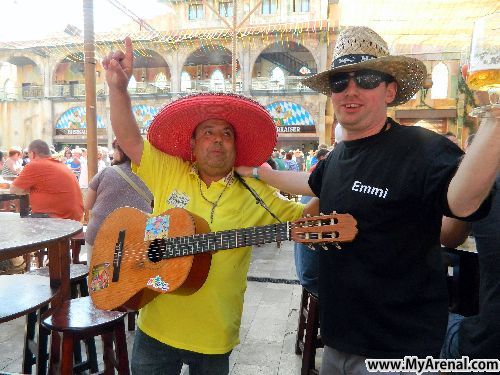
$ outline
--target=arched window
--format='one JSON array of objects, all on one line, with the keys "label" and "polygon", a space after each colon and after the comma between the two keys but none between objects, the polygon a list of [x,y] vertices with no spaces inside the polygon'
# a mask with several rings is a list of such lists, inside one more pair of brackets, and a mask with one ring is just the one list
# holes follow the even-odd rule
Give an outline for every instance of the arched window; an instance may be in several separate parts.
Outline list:
[{"label": "arched window", "polygon": [[155,78],[155,84],[159,89],[164,90],[167,86],[168,84],[166,75],[162,72],[161,72],[157,74]]},{"label": "arched window", "polygon": [[440,63],[436,65],[433,69],[432,74],[432,81],[433,83],[431,91],[431,99],[443,99],[447,98],[448,88],[448,68],[444,63],[440,62]]},{"label": "arched window", "polygon": [[137,87],[137,82],[134,76],[132,75],[129,81],[128,85],[128,89],[131,91],[135,91]]},{"label": "arched window", "polygon": [[191,89],[191,77],[189,73],[185,71],[184,70],[181,74],[181,91],[184,92],[185,92]]},{"label": "arched window", "polygon": [[224,91],[224,76],[221,71],[217,68],[212,74],[210,78],[210,89],[213,91]]},{"label": "arched window", "polygon": [[285,83],[285,76],[283,70],[279,67],[275,67],[272,71],[270,80],[276,82],[281,85],[284,85]]},{"label": "arched window", "polygon": [[3,96],[5,100],[12,100],[16,99],[16,91],[15,86],[13,81],[9,79],[7,79],[4,84],[3,91],[4,91],[4,95]]}]

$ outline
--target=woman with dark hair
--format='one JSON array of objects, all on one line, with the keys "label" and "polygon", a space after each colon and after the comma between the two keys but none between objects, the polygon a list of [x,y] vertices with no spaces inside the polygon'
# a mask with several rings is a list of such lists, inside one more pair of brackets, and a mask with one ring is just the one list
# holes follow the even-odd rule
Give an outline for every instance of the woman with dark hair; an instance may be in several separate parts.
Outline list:
[{"label": "woman with dark hair", "polygon": [[139,177],[132,172],[130,159],[123,151],[115,140],[112,144],[114,148],[112,166],[104,168],[94,176],[89,185],[84,204],[86,210],[92,210],[85,235],[88,262],[90,263],[92,249],[96,235],[104,219],[113,211],[118,208],[126,206],[136,208],[148,213],[152,212],[153,195]]},{"label": "woman with dark hair", "polygon": [[284,165],[285,163],[285,170],[294,171],[299,171],[299,165],[293,159],[293,154],[292,152],[288,152],[285,156]]}]

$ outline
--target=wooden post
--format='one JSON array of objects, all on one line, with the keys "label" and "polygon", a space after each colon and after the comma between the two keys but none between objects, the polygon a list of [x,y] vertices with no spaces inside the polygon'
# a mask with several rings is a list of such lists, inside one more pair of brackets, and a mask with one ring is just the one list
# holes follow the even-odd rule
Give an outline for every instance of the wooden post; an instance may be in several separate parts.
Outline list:
[{"label": "wooden post", "polygon": [[96,63],[95,56],[94,33],[93,8],[93,0],[83,0],[84,28],[84,56],[85,78],[86,113],[87,141],[87,146],[88,180],[90,181],[97,172],[97,137],[96,114]]},{"label": "wooden post", "polygon": [[233,0],[233,24],[232,31],[233,29],[232,36],[232,78],[232,92],[235,93],[236,91],[236,81],[237,61],[237,57],[236,59],[237,51],[237,0]]},{"label": "wooden post", "polygon": [[203,4],[205,5],[216,14],[221,21],[232,31],[232,45],[231,49],[232,59],[232,81],[232,92],[236,92],[236,87],[237,59],[237,34],[239,29],[246,21],[250,16],[261,4],[262,0],[257,1],[256,5],[254,7],[244,19],[238,24],[237,19],[237,0],[233,0],[233,22],[232,26],[228,23],[212,5],[208,1],[202,0]]}]

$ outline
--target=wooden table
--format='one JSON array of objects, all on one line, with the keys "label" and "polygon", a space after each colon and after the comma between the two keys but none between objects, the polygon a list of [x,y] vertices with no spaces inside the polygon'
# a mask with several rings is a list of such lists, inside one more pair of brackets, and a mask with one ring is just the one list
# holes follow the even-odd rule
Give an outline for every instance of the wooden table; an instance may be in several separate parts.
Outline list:
[{"label": "wooden table", "polygon": [[42,218],[21,218],[19,214],[13,213],[6,213],[0,212],[0,260],[4,260],[27,254],[44,248],[48,249],[50,281],[51,287],[60,288],[60,292],[54,301],[53,305],[57,306],[64,300],[69,299],[70,295],[69,268],[69,238],[82,231],[83,225],[76,221],[64,219]]},{"label": "wooden table", "polygon": [[[64,219],[20,217],[17,213],[0,213],[0,261],[31,253],[43,248],[48,248],[50,286],[58,290],[56,295],[51,301],[51,309],[61,305],[66,300],[70,299],[70,277],[69,268],[70,258],[69,249],[70,237],[82,231],[83,225],[76,221]],[[50,354],[59,357],[60,339],[59,335],[51,334]],[[55,374],[58,370],[51,367],[48,374]]]},{"label": "wooden table", "polygon": [[0,189],[0,202],[4,201],[19,200],[19,210],[20,214],[22,217],[26,217],[29,213],[30,211],[29,196],[28,194],[23,195],[19,195],[10,193],[9,189]]}]

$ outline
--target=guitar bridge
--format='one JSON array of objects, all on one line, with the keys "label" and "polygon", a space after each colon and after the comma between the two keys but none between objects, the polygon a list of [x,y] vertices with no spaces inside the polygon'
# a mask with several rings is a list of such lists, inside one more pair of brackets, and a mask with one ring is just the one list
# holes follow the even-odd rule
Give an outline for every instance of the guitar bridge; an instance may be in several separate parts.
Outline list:
[{"label": "guitar bridge", "polygon": [[113,260],[113,269],[112,282],[117,282],[119,279],[121,264],[123,253],[125,234],[125,230],[123,230],[119,232],[119,233],[117,241],[115,245],[114,255]]}]

